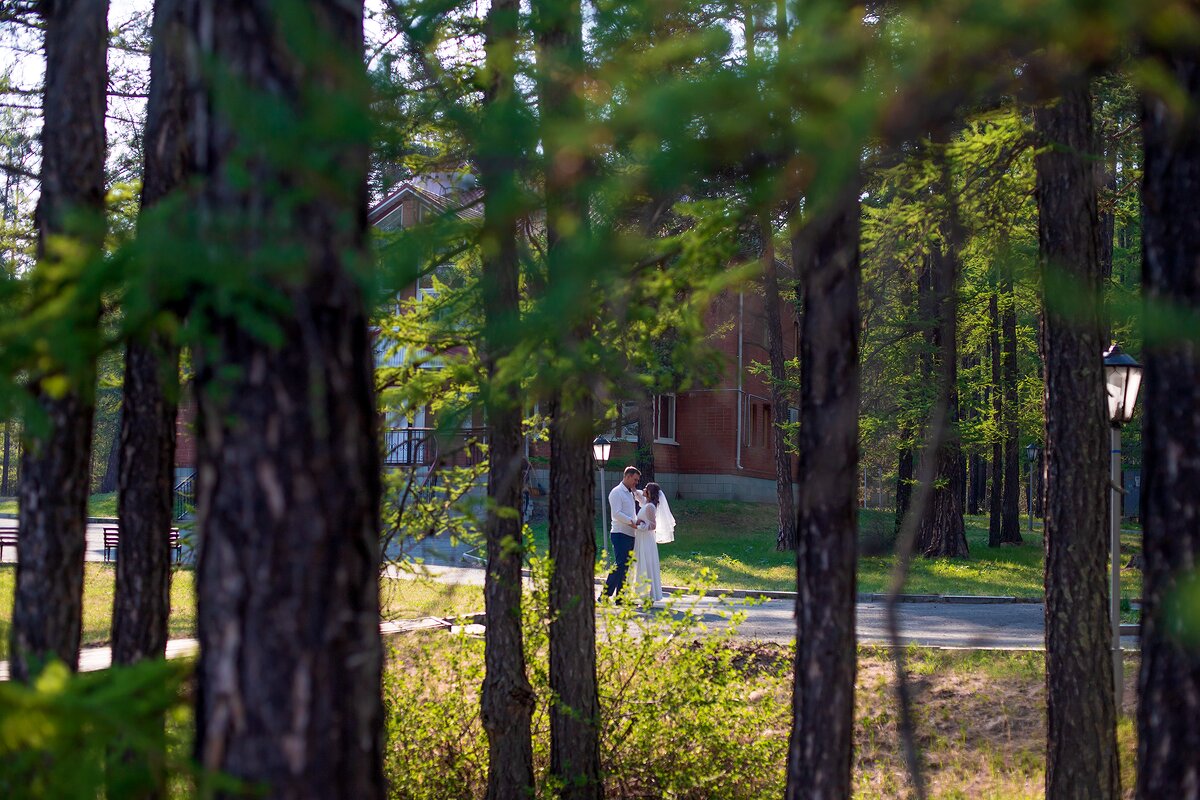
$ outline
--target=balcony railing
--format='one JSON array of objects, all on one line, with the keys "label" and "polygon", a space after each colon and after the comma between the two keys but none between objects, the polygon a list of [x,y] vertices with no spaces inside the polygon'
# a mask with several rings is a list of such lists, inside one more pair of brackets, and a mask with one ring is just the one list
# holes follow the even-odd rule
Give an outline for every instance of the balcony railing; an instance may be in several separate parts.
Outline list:
[{"label": "balcony railing", "polygon": [[471,465],[481,462],[486,456],[486,428],[463,428],[448,432],[426,427],[384,428],[383,437],[385,466],[416,467],[442,465]]}]

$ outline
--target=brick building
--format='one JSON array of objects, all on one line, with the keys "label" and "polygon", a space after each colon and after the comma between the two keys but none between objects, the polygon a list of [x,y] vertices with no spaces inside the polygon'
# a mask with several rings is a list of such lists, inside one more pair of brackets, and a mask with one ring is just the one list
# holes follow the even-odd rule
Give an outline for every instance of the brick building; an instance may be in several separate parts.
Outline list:
[{"label": "brick building", "polygon": [[[766,327],[763,298],[759,292],[747,291],[720,295],[706,313],[706,328],[713,332],[711,343],[725,356],[723,372],[715,387],[654,397],[656,480],[674,497],[774,502],[776,498],[770,389],[763,376],[750,372],[752,362],[768,363]],[[408,226],[428,213],[466,207],[460,214],[479,216],[472,203],[479,194],[459,177],[442,173],[399,185],[370,212],[371,223],[385,230]],[[420,410],[411,419],[386,422],[387,461],[394,466],[424,467],[437,459],[430,451],[417,452],[428,439],[429,416]],[[637,440],[636,422],[630,422],[609,433],[614,442],[606,485],[611,487],[625,465],[632,462]],[[785,333],[785,359],[796,357],[798,327],[793,306],[783,301],[780,311]],[[537,483],[548,486],[545,464],[550,452],[544,443],[528,447]],[[622,410],[621,419],[636,420],[636,408],[629,403]],[[431,286],[415,286],[404,294],[410,297],[433,291]]]},{"label": "brick building", "polygon": [[[757,291],[720,294],[706,313],[706,328],[712,332],[711,344],[724,355],[724,368],[713,387],[654,397],[656,479],[672,497],[774,502],[776,498],[770,389],[764,377],[749,370],[752,363],[769,362],[763,296]],[[435,437],[428,409],[419,409],[407,417],[386,413],[383,420],[384,462],[388,467],[428,470],[438,463],[463,463],[479,456],[468,443],[483,430],[469,426],[453,437]],[[399,185],[370,211],[369,223],[387,231],[419,222],[427,213],[441,213],[456,207],[464,217],[479,217],[474,186],[453,174],[436,174]],[[612,487],[626,464],[632,463],[637,439],[636,422],[629,422],[608,433],[614,444],[604,485]],[[798,324],[793,306],[781,301],[780,315],[783,320],[785,359],[793,359],[797,353]],[[176,461],[184,474],[194,462],[194,448],[185,429],[193,410],[186,404],[181,410],[181,432]],[[547,486],[548,445],[541,443],[527,446],[537,485]],[[380,366],[399,366],[410,354],[390,351],[381,341],[378,352]],[[403,297],[421,297],[434,294],[432,282],[422,282],[403,292]],[[636,407],[626,403],[621,415],[623,420],[636,420]],[[797,410],[789,409],[793,421]]]}]

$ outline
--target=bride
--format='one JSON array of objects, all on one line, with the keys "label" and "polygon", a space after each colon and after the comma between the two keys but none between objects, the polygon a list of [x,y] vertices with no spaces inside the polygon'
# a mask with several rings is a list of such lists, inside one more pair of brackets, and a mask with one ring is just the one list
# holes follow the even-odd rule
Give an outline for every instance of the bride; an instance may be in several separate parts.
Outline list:
[{"label": "bride", "polygon": [[637,516],[634,553],[636,566],[632,584],[635,593],[656,602],[663,600],[658,549],[658,544],[672,542],[674,538],[675,521],[665,496],[657,483],[648,483],[638,499],[643,504]]}]

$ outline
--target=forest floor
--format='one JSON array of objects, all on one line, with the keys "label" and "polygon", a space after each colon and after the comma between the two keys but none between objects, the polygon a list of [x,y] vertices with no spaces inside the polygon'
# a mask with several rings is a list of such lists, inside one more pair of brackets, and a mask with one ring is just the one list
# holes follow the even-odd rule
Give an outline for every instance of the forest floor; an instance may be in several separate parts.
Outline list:
[{"label": "forest floor", "polygon": [[[681,640],[635,657],[643,660],[614,672],[614,655],[601,648],[600,691],[605,718],[617,720],[602,731],[601,754],[608,798],[656,797],[664,786],[676,788],[676,796],[748,798],[782,796],[791,714],[793,651],[785,645],[728,641],[702,653],[712,667],[696,666],[696,645]],[[951,651],[913,647],[906,650],[916,731],[930,797],[942,800],[1043,798],[1045,790],[1045,656],[1039,652]],[[481,647],[428,633],[397,640],[385,693],[392,735],[417,738],[406,748],[417,751],[406,759],[399,748],[389,748],[387,771],[404,796],[435,797],[421,786],[452,778],[456,797],[482,797],[487,753],[477,711]],[[899,738],[894,666],[885,648],[858,648],[853,767],[854,798],[866,800],[912,796]],[[1137,660],[1127,659],[1125,701],[1117,729],[1123,796],[1132,797],[1136,746],[1134,724]],[[535,770],[545,770],[547,728],[541,701],[535,716]],[[708,692],[697,694],[690,689],[694,681],[712,681]],[[453,720],[453,724],[431,729],[432,719]],[[439,663],[454,664],[454,674],[438,668]],[[544,688],[535,679],[535,691],[541,698]],[[637,704],[654,704],[650,714]]]},{"label": "forest floor", "polygon": [[[697,572],[705,568],[715,574],[715,585],[720,588],[795,591],[795,553],[776,551],[777,510],[774,505],[730,501],[680,500],[671,504],[677,522],[676,541],[659,547],[664,585],[693,586]],[[965,522],[970,554],[966,559],[927,559],[918,557],[912,560],[904,592],[912,594],[1009,596],[1041,600],[1044,596],[1044,549],[1041,531],[1022,530],[1024,545],[988,548],[987,516],[967,516]],[[858,592],[875,593],[887,591],[894,565],[894,515],[892,511],[861,510],[859,514],[859,545]],[[1141,598],[1141,571],[1122,569],[1122,597]],[[1124,557],[1141,551],[1140,534],[1126,532],[1121,540]],[[535,544],[545,554],[547,523],[543,520],[532,525]]]}]

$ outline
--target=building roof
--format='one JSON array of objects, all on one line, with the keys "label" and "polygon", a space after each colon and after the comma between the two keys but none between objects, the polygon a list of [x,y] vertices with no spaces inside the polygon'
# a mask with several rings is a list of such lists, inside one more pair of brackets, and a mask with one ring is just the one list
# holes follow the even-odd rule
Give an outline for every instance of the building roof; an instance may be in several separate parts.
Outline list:
[{"label": "building roof", "polygon": [[482,216],[482,211],[478,202],[483,193],[472,185],[455,187],[439,183],[436,179],[424,178],[417,178],[399,184],[382,200],[369,211],[368,221],[371,226],[379,225],[398,210],[406,200],[415,199],[428,208],[438,213],[452,211],[464,219],[478,218]]}]

